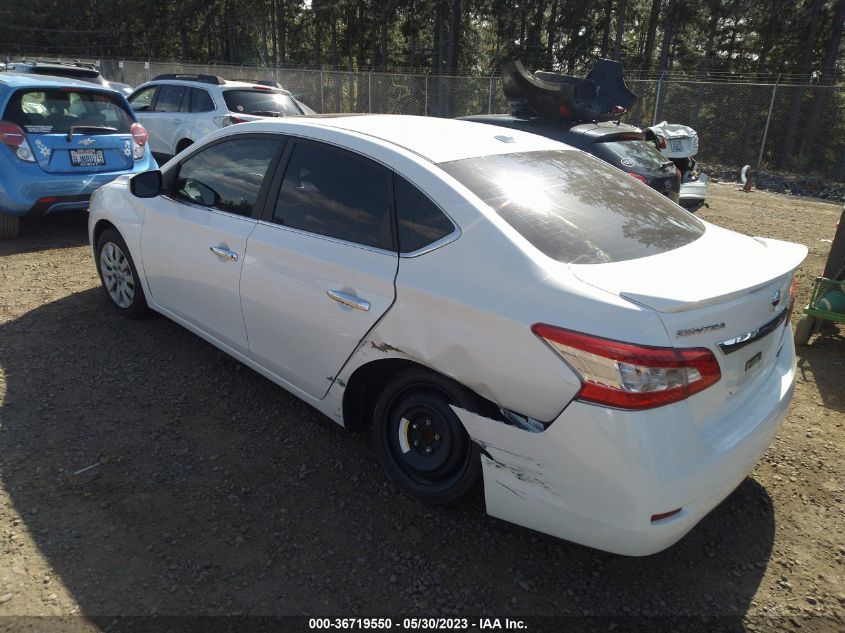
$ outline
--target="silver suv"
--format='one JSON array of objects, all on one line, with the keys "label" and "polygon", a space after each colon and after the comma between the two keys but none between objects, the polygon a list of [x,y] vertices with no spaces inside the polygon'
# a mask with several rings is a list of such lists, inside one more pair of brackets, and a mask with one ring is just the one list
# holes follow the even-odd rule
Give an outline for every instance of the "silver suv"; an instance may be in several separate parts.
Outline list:
[{"label": "silver suv", "polygon": [[164,74],[140,86],[129,97],[130,105],[148,132],[151,151],[160,162],[178,153],[209,133],[228,125],[269,117],[292,116],[315,113],[312,109],[300,102],[275,82],[261,81],[254,82],[230,81],[217,76],[189,74]]}]

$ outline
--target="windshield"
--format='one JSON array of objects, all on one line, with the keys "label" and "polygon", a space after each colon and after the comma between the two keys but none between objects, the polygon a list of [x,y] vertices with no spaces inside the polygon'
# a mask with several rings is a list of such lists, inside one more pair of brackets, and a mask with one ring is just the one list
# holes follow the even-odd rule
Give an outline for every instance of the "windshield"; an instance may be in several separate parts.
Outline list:
[{"label": "windshield", "polygon": [[704,233],[704,225],[692,215],[642,183],[625,176],[618,170],[582,152],[554,150],[479,157],[443,163],[439,166],[467,187],[539,250],[554,259],[566,263],[588,264],[624,261],[662,253],[691,243]]},{"label": "windshield", "polygon": [[257,114],[267,116],[280,116],[301,115],[302,111],[290,95],[278,92],[251,90],[228,90],[223,93],[224,99],[230,112],[249,114]]},{"label": "windshield", "polygon": [[660,171],[664,165],[671,162],[658,151],[653,144],[644,140],[626,140],[622,141],[596,142],[594,146],[596,153],[615,165],[625,169],[636,169],[644,171]]},{"label": "windshield", "polygon": [[58,88],[54,89],[22,90],[15,93],[10,100],[3,115],[3,119],[19,125],[29,133],[41,134],[58,133],[67,133],[71,127],[78,126],[113,128],[116,133],[129,133],[133,120],[130,114],[117,95],[74,88]]}]

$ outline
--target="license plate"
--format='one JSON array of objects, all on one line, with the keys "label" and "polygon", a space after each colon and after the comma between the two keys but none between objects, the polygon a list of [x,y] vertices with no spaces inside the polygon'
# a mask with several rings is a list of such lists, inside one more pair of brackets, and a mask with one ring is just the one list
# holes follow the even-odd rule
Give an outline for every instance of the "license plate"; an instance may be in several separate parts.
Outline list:
[{"label": "license plate", "polygon": [[677,152],[677,151],[681,151],[683,148],[683,144],[682,140],[676,139],[670,139],[671,150]]},{"label": "license plate", "polygon": [[104,153],[102,149],[77,149],[75,150],[70,150],[70,160],[72,166],[85,167],[104,165],[105,164]]}]

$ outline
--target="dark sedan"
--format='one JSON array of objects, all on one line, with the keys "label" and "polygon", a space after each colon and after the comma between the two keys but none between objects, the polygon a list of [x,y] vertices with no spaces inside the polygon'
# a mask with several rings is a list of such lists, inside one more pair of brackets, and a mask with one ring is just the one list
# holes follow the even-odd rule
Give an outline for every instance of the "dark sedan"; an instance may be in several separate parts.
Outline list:
[{"label": "dark sedan", "polygon": [[643,182],[665,195],[675,202],[679,201],[680,175],[673,162],[666,158],[649,142],[645,140],[644,133],[637,127],[611,121],[603,122],[572,122],[535,118],[522,118],[511,115],[502,114],[498,115],[475,115],[460,118],[465,120],[512,128],[544,136],[588,152],[621,169],[630,176]]}]

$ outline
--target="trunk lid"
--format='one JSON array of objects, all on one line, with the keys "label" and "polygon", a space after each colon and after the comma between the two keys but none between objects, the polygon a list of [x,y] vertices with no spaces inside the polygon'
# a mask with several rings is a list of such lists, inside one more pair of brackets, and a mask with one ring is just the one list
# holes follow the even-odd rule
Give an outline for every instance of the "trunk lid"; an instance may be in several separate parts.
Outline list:
[{"label": "trunk lid", "polygon": [[132,142],[132,134],[104,133],[90,134],[76,132],[68,139],[68,134],[48,134],[28,133],[27,137],[30,142],[38,164],[45,171],[53,173],[95,173],[128,170],[133,167]]},{"label": "trunk lid", "polygon": [[802,245],[774,240],[748,237],[708,224],[705,233],[697,240],[683,247],[657,255],[615,263],[570,266],[573,273],[582,281],[658,312],[674,347],[708,347],[719,362],[722,378],[714,386],[688,400],[694,416],[703,425],[717,422],[716,409],[738,402],[753,389],[753,385],[774,367],[781,348],[790,299],[790,291],[794,270],[806,257],[807,249]]}]

